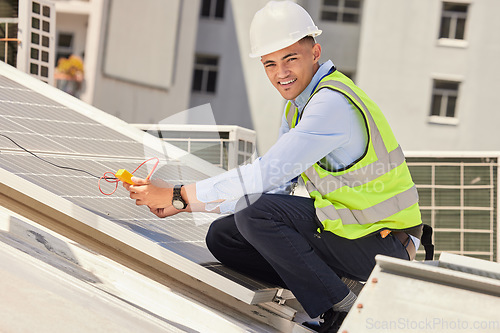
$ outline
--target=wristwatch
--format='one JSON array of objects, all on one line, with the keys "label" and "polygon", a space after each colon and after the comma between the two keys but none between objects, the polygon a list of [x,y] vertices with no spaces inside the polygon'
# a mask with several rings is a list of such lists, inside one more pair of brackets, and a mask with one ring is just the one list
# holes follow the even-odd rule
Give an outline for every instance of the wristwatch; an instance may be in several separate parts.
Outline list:
[{"label": "wristwatch", "polygon": [[181,189],[183,185],[175,185],[173,189],[172,206],[177,209],[180,210],[181,210],[187,207],[187,203],[184,200],[181,195]]}]

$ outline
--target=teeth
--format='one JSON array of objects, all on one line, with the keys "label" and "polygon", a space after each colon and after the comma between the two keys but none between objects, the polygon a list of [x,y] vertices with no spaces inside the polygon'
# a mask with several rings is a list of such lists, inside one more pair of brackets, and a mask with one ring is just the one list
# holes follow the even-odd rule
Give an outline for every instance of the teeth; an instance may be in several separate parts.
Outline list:
[{"label": "teeth", "polygon": [[297,80],[295,79],[294,79],[284,82],[278,82],[282,85],[284,85],[289,84]]}]

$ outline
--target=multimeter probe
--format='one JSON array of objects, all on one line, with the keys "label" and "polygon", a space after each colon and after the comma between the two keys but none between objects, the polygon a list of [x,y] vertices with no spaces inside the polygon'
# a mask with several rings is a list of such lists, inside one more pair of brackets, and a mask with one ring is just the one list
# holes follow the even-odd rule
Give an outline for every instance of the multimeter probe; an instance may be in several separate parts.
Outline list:
[{"label": "multimeter probe", "polygon": [[121,181],[129,184],[134,185],[134,184],[131,179],[133,175],[133,174],[129,172],[125,169],[120,169],[115,173],[115,177]]},{"label": "multimeter probe", "polygon": [[[133,174],[134,173],[145,164],[150,161],[154,160],[156,161],[153,167],[147,176],[145,180],[149,180],[151,176],[157,167],[159,163],[159,157],[154,157],[145,161],[138,166],[134,171],[130,172],[125,169],[120,169],[114,174],[111,172],[107,172],[98,180],[99,189],[103,195],[110,195],[114,193],[117,189],[119,180],[120,181],[133,185],[135,185],[132,180]],[[110,183],[115,183],[116,185],[114,190],[110,193],[106,193],[101,190],[100,181],[103,179]],[[107,176],[111,174],[113,176]]]}]

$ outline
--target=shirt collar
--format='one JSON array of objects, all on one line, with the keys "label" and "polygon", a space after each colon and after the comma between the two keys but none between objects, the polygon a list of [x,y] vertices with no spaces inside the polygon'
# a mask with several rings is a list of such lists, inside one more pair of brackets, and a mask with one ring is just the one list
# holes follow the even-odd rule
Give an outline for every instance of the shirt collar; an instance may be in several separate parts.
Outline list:
[{"label": "shirt collar", "polygon": [[334,65],[332,61],[330,59],[324,63],[320,65],[319,69],[316,72],[308,86],[304,89],[302,93],[297,96],[296,99],[291,101],[293,105],[301,110],[304,107],[313,91],[314,88],[325,75],[327,75],[329,71]]}]

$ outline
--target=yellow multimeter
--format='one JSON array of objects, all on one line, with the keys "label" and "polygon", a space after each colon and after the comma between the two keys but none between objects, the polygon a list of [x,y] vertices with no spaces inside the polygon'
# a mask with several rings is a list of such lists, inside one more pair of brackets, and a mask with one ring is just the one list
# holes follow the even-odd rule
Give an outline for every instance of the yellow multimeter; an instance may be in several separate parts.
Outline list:
[{"label": "yellow multimeter", "polygon": [[116,172],[115,177],[117,178],[121,181],[133,185],[135,185],[132,181],[131,179],[133,175],[125,169],[120,169]]}]

